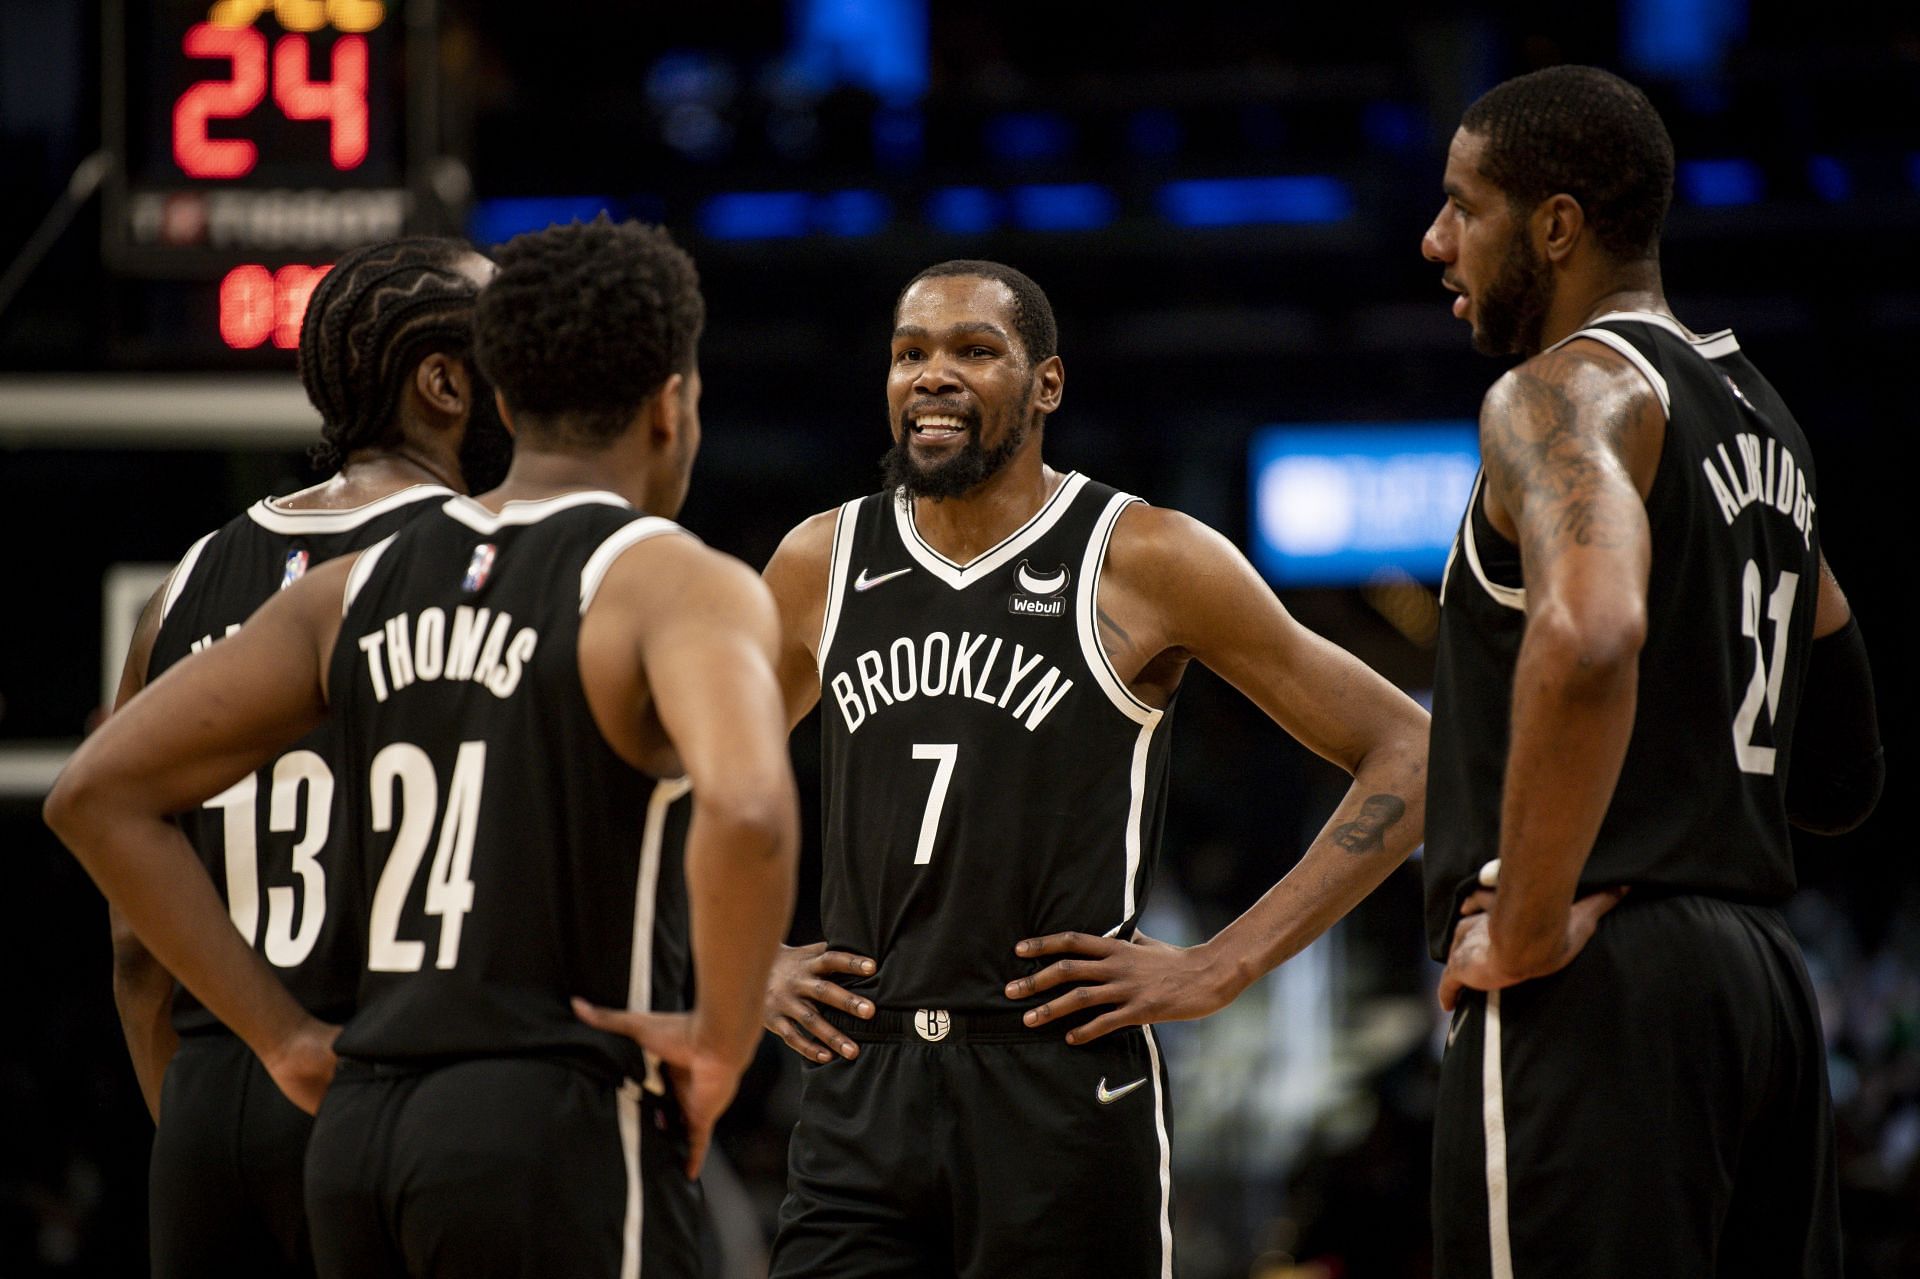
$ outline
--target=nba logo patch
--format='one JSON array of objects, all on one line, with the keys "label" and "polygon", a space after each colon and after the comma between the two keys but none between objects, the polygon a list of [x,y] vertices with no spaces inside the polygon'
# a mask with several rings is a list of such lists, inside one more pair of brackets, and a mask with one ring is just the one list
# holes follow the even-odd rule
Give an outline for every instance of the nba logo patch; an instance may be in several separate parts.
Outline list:
[{"label": "nba logo patch", "polygon": [[470,593],[479,590],[487,581],[496,558],[496,545],[489,543],[481,543],[475,547],[463,581],[463,590]]},{"label": "nba logo patch", "polygon": [[309,564],[309,552],[305,550],[294,550],[287,553],[280,589],[285,589],[303,576]]}]

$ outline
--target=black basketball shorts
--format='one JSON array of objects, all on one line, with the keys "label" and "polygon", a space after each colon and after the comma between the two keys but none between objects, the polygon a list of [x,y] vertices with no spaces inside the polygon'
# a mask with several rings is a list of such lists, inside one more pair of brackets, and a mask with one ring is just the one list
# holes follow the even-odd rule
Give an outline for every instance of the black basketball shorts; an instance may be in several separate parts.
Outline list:
[{"label": "black basketball shorts", "polygon": [[302,1166],[313,1121],[282,1095],[260,1062],[241,1040],[222,1030],[183,1037],[163,1079],[160,1120],[152,1148],[149,1199],[151,1271],[155,1279],[199,1279],[209,1275],[310,1276],[313,1272],[302,1193]]},{"label": "black basketball shorts", "polygon": [[1172,1275],[1167,1080],[1152,1033],[1133,1027],[1077,1047],[1064,1043],[1065,1025],[1026,1029],[1016,1013],[967,1016],[883,1009],[871,1023],[830,1013],[861,1049],[857,1060],[805,1065],[800,1120],[791,1138],[789,1190],[781,1211],[771,1270],[774,1279],[872,1279],[879,1276],[1003,1279],[1024,1276],[1166,1279]]},{"label": "black basketball shorts", "polygon": [[1634,894],[1603,919],[1592,941],[1570,966],[1554,975],[1485,995],[1471,993],[1456,1010],[1442,1066],[1434,1154],[1435,1275],[1442,1279],[1577,1278],[1839,1277],[1840,1245],[1832,1119],[1819,1017],[1799,950],[1778,911],[1705,897]]},{"label": "black basketball shorts", "polygon": [[317,1117],[306,1169],[307,1201],[322,1279],[423,1279],[458,1276],[462,1279],[692,1279],[700,1274],[698,1189],[684,1178],[685,1136],[672,1103],[557,1058],[480,1058],[421,1070],[343,1061]]}]

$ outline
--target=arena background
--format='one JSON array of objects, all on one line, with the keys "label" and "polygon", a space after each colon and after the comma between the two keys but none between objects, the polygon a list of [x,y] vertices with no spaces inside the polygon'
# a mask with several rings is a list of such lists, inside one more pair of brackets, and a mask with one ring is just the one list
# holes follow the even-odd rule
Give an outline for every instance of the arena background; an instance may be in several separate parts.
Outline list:
[{"label": "arena background", "polygon": [[[1459,463],[1359,424],[1465,421],[1501,365],[1474,355],[1417,243],[1435,208],[1444,147],[1464,104],[1505,76],[1559,61],[1596,62],[1635,77],[1664,111],[1682,159],[1664,266],[1676,312],[1699,331],[1730,325],[1794,407],[1817,452],[1823,538],[1871,646],[1892,778],[1878,815],[1851,836],[1799,845],[1804,890],[1788,910],[1815,974],[1829,1031],[1851,1275],[1920,1274],[1920,901],[1905,824],[1911,602],[1911,368],[1920,315],[1920,8],[1839,0],[1634,0],[1613,4],[1158,5],[906,0],[733,0],[681,6],[389,0],[372,31],[370,161],[328,149],[330,123],[240,120],[211,133],[264,138],[255,194],[366,179],[407,191],[406,225],[496,242],[517,231],[599,211],[666,221],[698,258],[707,295],[705,442],[684,522],[757,566],[797,520],[876,484],[889,305],[915,268],[953,256],[998,257],[1036,276],[1057,306],[1069,387],[1048,433],[1050,458],[1203,518],[1250,548],[1261,504],[1248,457],[1260,427],[1341,423],[1288,483],[1313,516],[1275,532],[1303,554],[1357,549],[1310,585],[1284,553],[1269,562],[1296,614],[1420,695],[1430,682],[1433,567],[1399,516],[1440,502]],[[221,64],[182,60],[181,33],[208,5],[0,0],[0,702],[0,962],[9,996],[0,1062],[0,1274],[123,1275],[144,1270],[144,1164],[150,1133],[113,1020],[104,905],[37,819],[50,772],[93,721],[139,575],[261,495],[304,486],[314,420],[294,384],[285,311],[356,226],[347,204],[252,220],[214,245],[196,204],[139,204],[140,182],[162,189],[171,109],[184,85]],[[1418,923],[1418,865],[1409,863],[1328,938],[1208,1022],[1170,1028],[1179,1251],[1186,1277],[1425,1274],[1428,1143],[1439,1024]],[[1182,698],[1165,861],[1147,930],[1176,941],[1206,936],[1286,870],[1345,780],[1293,744],[1216,679],[1196,669]],[[714,1273],[753,1275],[780,1192],[797,1072],[770,1039],[722,1133]],[[270,36],[324,9],[317,46],[368,20],[365,0],[256,4]],[[794,937],[816,935],[812,829]],[[794,739],[803,792],[817,794],[816,727]]]}]

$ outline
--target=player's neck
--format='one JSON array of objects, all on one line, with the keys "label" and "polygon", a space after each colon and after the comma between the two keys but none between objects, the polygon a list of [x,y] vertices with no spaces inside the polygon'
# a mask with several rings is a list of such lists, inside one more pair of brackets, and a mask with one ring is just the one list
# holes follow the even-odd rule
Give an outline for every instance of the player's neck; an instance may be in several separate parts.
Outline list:
[{"label": "player's neck", "polygon": [[422,484],[436,484],[461,492],[464,488],[456,468],[451,462],[403,447],[395,450],[360,450],[350,455],[340,471],[323,483],[283,499],[281,504],[293,509],[347,509],[370,504],[399,491]]},{"label": "player's neck", "polygon": [[1542,331],[1541,348],[1549,348],[1609,313],[1631,311],[1673,316],[1664,295],[1657,259],[1612,267],[1603,274],[1564,279],[1557,290]]},{"label": "player's neck", "polygon": [[1042,462],[1036,447],[1030,461],[1017,455],[998,473],[964,495],[938,500],[919,498],[914,503],[914,524],[921,537],[944,557],[964,565],[1006,539],[1033,517],[1056,491],[1065,477]]},{"label": "player's neck", "polygon": [[661,513],[667,481],[652,457],[637,451],[632,439],[625,437],[603,449],[583,451],[542,447],[522,434],[517,439],[514,456],[505,482],[477,499],[497,512],[509,501],[538,501],[586,490],[612,492],[643,512]]}]

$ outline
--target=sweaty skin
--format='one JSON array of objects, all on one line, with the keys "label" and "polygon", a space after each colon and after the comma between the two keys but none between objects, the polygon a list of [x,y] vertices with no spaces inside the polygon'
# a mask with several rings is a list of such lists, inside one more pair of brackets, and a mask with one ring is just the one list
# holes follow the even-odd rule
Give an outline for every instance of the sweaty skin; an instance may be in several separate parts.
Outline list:
[{"label": "sweaty skin", "polygon": [[[1359,660],[1299,625],[1228,539],[1181,513],[1135,503],[1116,522],[1096,600],[1101,641],[1118,675],[1135,696],[1156,708],[1168,705],[1189,663],[1198,660],[1234,685],[1294,738],[1355,777],[1350,791],[1294,869],[1244,914],[1206,943],[1183,949],[1140,936],[1130,940],[1066,933],[1016,942],[1021,957],[1059,956],[1049,967],[1008,985],[1005,996],[1018,1000],[1068,984],[1076,988],[1025,1014],[1035,1028],[1087,1007],[1106,1010],[1066,1036],[1082,1044],[1125,1026],[1206,1016],[1314,939],[1382,881],[1420,840],[1423,823],[1428,715]],[[1057,355],[1030,367],[1012,321],[1010,293],[996,280],[960,276],[923,279],[905,294],[896,317],[888,382],[889,418],[896,443],[905,440],[916,465],[935,466],[965,442],[947,435],[925,438],[912,431],[919,416],[967,412],[988,451],[1025,427],[1025,437],[1004,468],[958,498],[916,501],[915,521],[924,538],[948,558],[963,564],[1008,537],[1037,512],[1064,479],[1042,460],[1043,418],[1059,407],[1065,368]],[[816,649],[824,616],[835,513],[828,510],[793,529],[764,570],[783,622],[778,671],[790,724],[797,724],[820,699]],[[873,1007],[831,980],[832,975],[875,972],[873,958],[830,951],[820,944],[783,950],[768,992],[765,1024],[795,1051],[815,1061],[856,1057],[859,1049],[819,1014],[821,1003],[867,1018]]]}]

